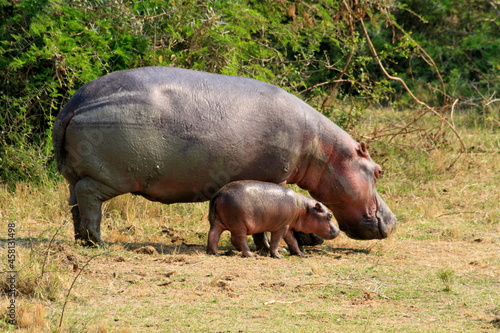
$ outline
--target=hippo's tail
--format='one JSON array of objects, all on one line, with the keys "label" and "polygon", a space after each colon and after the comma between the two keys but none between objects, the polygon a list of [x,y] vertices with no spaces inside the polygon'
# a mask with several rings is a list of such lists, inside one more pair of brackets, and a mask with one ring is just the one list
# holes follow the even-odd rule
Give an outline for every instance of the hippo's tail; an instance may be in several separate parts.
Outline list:
[{"label": "hippo's tail", "polygon": [[66,130],[68,126],[74,115],[74,111],[73,104],[71,99],[65,107],[61,111],[58,115],[53,126],[52,137],[53,142],[55,159],[57,164],[57,168],[62,175],[71,182],[71,180],[77,177],[72,168],[66,164],[66,157],[67,153],[65,149],[65,142]]},{"label": "hippo's tail", "polygon": [[208,216],[210,224],[212,224],[215,220],[217,217],[216,207],[217,203],[217,199],[219,198],[219,194],[217,193],[210,199],[209,208],[209,214]]}]

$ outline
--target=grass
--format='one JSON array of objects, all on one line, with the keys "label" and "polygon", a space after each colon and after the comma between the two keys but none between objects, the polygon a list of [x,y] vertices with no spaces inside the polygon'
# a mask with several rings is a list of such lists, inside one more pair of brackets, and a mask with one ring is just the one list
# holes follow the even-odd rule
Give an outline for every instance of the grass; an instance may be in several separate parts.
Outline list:
[{"label": "grass", "polygon": [[[288,257],[278,260],[266,257],[241,258],[233,251],[226,232],[221,242],[221,252],[227,251],[228,256],[212,257],[204,254],[208,227],[206,203],[162,205],[129,195],[116,198],[104,205],[103,238],[111,244],[105,249],[87,249],[74,245],[65,183],[39,187],[27,184],[18,184],[15,190],[0,189],[0,271],[7,272],[7,243],[5,234],[8,223],[16,223],[18,330],[28,332],[134,332],[138,331],[185,332],[286,332],[327,330],[342,332],[496,332],[500,326],[500,215],[498,186],[500,182],[500,133],[498,127],[475,123],[465,114],[454,117],[468,151],[449,169],[457,153],[444,144],[434,149],[421,149],[417,144],[427,139],[416,133],[394,138],[390,144],[383,140],[370,142],[375,161],[382,164],[385,174],[378,184],[379,191],[399,219],[396,233],[386,240],[358,241],[349,239],[343,235],[318,247],[307,249],[309,258]],[[14,331],[6,321],[8,299],[5,295],[0,303],[0,331]],[[393,117],[391,113],[371,114],[371,121],[359,127],[373,128]],[[139,249],[149,245],[156,250],[147,254]]]}]

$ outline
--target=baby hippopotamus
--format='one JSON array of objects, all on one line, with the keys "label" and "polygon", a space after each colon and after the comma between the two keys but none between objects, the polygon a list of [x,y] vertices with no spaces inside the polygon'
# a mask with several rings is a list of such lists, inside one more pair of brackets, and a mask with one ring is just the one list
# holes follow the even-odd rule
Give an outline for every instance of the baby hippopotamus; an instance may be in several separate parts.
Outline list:
[{"label": "baby hippopotamus", "polygon": [[278,253],[278,247],[283,237],[287,244],[291,255],[305,255],[299,248],[297,241],[293,234],[293,230],[308,233],[314,233],[325,239],[332,239],[338,236],[340,230],[332,221],[332,215],[323,204],[276,184],[257,181],[235,181],[224,186],[213,197],[210,202],[209,214],[210,230],[208,236],[207,254],[218,255],[218,242],[223,231],[228,229],[231,233],[231,242],[241,253],[243,257],[257,256],[250,251],[247,242],[247,235],[264,232],[271,232],[270,249],[271,256],[277,258],[284,257]]}]

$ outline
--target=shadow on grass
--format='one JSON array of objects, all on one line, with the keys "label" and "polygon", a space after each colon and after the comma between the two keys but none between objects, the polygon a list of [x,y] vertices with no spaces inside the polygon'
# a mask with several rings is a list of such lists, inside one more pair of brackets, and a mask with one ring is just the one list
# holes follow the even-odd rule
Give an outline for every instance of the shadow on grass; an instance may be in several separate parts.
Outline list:
[{"label": "shadow on grass", "polygon": [[136,252],[141,249],[148,247],[152,247],[160,254],[171,254],[169,255],[178,254],[195,254],[204,253],[206,249],[206,245],[196,244],[192,244],[183,242],[178,244],[155,243],[147,242],[136,243],[130,242],[132,243],[108,243],[108,245],[114,244],[115,245],[122,245],[125,250],[130,251]]},{"label": "shadow on grass", "polygon": [[[105,242],[103,249],[110,248],[113,246],[120,246],[126,251],[137,252],[137,250],[142,248],[151,247],[159,254],[194,254],[205,253],[206,249],[206,244],[194,244],[183,242],[178,244],[172,243],[136,242]],[[74,240],[61,239],[39,238],[15,238],[14,240],[2,238],[0,238],[0,249],[12,248],[12,247],[20,249],[28,249],[42,247],[56,246],[56,244],[63,244],[72,248],[94,248],[78,244]],[[225,247],[223,246],[219,248],[222,255],[227,251],[230,256],[231,247]]]},{"label": "shadow on grass", "polygon": [[[179,244],[147,243],[123,243],[123,247],[127,250],[132,251],[136,251],[141,248],[151,246],[160,254],[198,254],[206,252],[206,245],[202,244],[192,244],[183,242]],[[363,248],[338,248],[322,245],[316,246],[306,246],[302,248],[304,252],[309,255],[324,255],[326,254],[336,256],[361,255],[367,255],[371,253],[371,249]],[[226,256],[232,256],[239,255],[239,252],[231,246],[219,246],[219,255]],[[257,252],[255,248],[251,246],[252,251]],[[267,255],[264,253],[258,253],[261,255]]]},{"label": "shadow on grass", "polygon": [[[114,246],[121,246],[125,251],[136,252],[146,248],[154,248],[151,252],[156,252],[160,254],[171,255],[177,254],[190,255],[198,254],[206,252],[206,244],[190,243],[185,242],[173,243],[135,242],[106,242],[105,249]],[[364,254],[365,255],[370,254],[371,249],[363,248],[347,248],[343,247],[339,248],[325,245],[319,245],[317,246],[305,246],[301,249],[308,255],[319,255],[344,256]],[[55,239],[45,238],[15,238],[15,247],[22,248],[31,248],[44,245],[48,247],[49,245],[62,244],[72,247],[81,246],[70,240]],[[219,255],[226,256],[232,256],[239,255],[239,252],[231,246],[219,246]],[[8,239],[0,238],[0,248],[6,248],[11,245]],[[251,246],[253,252],[255,248]]]},{"label": "shadow on grass", "polygon": [[307,253],[312,254],[317,254],[346,255],[367,254],[371,254],[371,249],[367,248],[355,248],[335,247],[324,245],[313,247],[309,246],[302,249]]}]

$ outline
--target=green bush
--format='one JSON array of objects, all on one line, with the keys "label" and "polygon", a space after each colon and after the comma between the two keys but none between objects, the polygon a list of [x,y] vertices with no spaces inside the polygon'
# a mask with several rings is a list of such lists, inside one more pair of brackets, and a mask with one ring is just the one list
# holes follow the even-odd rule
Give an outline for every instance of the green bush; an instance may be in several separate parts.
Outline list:
[{"label": "green bush", "polygon": [[[390,74],[400,76],[430,104],[441,105],[457,98],[466,103],[480,107],[499,90],[498,29],[493,12],[487,3],[466,2],[442,0],[423,6],[416,0],[355,2],[338,0],[321,0],[302,2],[284,0],[276,1],[231,0],[215,1],[175,0],[170,1],[50,0],[28,0],[14,1],[0,0],[0,156],[5,167],[0,176],[6,182],[37,179],[28,171],[39,172],[36,167],[18,161],[24,157],[44,155],[36,165],[50,164],[50,130],[55,116],[74,92],[86,82],[113,71],[149,65],[175,66],[219,73],[252,77],[280,86],[304,99],[319,110],[332,115],[344,125],[352,127],[366,106],[394,104],[399,107],[410,107],[413,102],[401,85],[385,77],[369,49],[360,24],[363,20],[380,59]],[[435,60],[436,66],[430,66],[423,49]],[[436,67],[442,75],[442,81],[437,74]]]}]

